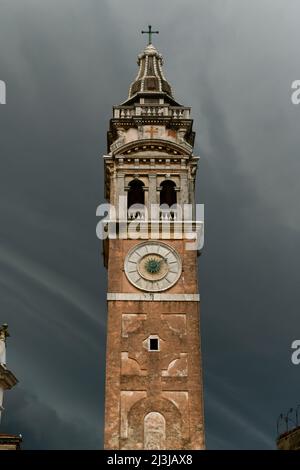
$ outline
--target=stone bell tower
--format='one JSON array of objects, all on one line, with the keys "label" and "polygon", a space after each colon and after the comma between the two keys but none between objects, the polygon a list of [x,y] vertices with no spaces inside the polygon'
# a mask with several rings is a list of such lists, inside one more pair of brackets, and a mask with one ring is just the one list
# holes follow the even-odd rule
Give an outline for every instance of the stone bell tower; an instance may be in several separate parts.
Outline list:
[{"label": "stone bell tower", "polygon": [[113,236],[108,236],[104,241],[104,261],[108,271],[108,289],[107,298],[108,310],[106,366],[105,429],[105,449],[205,449],[202,372],[200,349],[199,310],[199,297],[197,277],[197,249],[189,249],[186,233],[182,231],[182,209],[188,206],[190,227],[195,227],[195,180],[198,158],[193,155],[194,134],[190,114],[190,108],[180,105],[175,99],[171,88],[163,73],[163,59],[151,42],[150,27],[149,44],[138,57],[138,75],[130,87],[127,100],[114,108],[108,135],[108,154],[104,156],[106,200],[117,209],[112,209],[107,227],[114,226]]}]

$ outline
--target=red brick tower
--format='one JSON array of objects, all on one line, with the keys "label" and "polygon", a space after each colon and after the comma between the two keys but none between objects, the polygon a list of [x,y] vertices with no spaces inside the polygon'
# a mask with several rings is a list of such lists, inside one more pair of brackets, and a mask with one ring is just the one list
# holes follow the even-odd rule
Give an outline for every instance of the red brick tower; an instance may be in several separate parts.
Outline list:
[{"label": "red brick tower", "polygon": [[104,240],[104,259],[108,272],[108,305],[105,420],[105,449],[204,449],[203,391],[200,346],[199,313],[199,298],[197,276],[197,250],[188,248],[187,235],[178,229],[183,226],[179,208],[193,206],[191,221],[195,213],[195,180],[198,158],[193,155],[194,134],[189,109],[175,102],[171,88],[163,73],[161,56],[150,42],[138,59],[139,70],[136,78],[130,87],[128,99],[119,106],[114,107],[108,135],[108,154],[104,156],[106,200],[117,209],[117,214],[112,208],[108,225],[111,234],[115,228],[116,234]]}]

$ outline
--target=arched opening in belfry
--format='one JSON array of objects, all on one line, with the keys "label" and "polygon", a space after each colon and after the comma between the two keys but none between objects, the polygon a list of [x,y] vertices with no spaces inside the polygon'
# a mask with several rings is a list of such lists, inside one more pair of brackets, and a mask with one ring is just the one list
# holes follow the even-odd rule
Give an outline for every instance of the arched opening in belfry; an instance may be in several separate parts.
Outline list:
[{"label": "arched opening in belfry", "polygon": [[164,416],[158,412],[150,412],[145,416],[144,421],[144,449],[149,450],[162,450],[166,449],[166,424]]},{"label": "arched opening in belfry", "polygon": [[128,209],[132,206],[136,204],[140,204],[143,205],[145,204],[144,189],[144,183],[138,179],[133,179],[129,184],[127,203],[127,207]]},{"label": "arched opening in belfry", "polygon": [[167,205],[171,207],[173,205],[177,203],[176,185],[173,181],[169,180],[166,180],[161,183],[160,188],[161,188],[160,193],[160,205]]}]

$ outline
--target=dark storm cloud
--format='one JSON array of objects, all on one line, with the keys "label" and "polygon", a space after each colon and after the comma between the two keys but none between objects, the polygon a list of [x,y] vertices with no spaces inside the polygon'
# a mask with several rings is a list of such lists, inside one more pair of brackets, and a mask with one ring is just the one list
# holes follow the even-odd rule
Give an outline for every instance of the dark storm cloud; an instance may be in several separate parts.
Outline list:
[{"label": "dark storm cloud", "polygon": [[[5,417],[4,424],[6,431],[15,434],[21,434],[24,440],[23,445],[30,449],[83,449],[81,448],[100,449],[100,444],[101,430],[98,428],[92,430],[90,424],[80,420],[76,422],[67,420],[62,417],[52,408],[39,401],[36,396],[28,392],[20,387],[8,396],[7,405],[10,409],[14,409],[14,413],[8,413]],[[88,442],[82,437],[86,434],[90,434]],[[20,429],[20,422],[22,427],[22,433],[18,432]]]},{"label": "dark storm cloud", "polygon": [[136,74],[136,56],[145,44],[138,32],[150,22],[161,31],[155,42],[165,58],[165,71],[179,101],[192,107],[197,133],[196,153],[201,155],[198,177],[198,200],[205,203],[205,249],[199,260],[202,307],[202,333],[205,373],[205,395],[207,442],[209,448],[271,448],[274,444],[276,419],[279,413],[298,403],[300,370],[290,364],[290,344],[300,333],[298,316],[299,188],[299,109],[290,103],[290,83],[299,77],[297,54],[299,5],[291,1],[153,1],[66,1],[0,1],[0,78],[7,82],[7,105],[0,107],[1,158],[0,163],[0,274],[1,320],[10,323],[9,364],[20,380],[20,387],[7,394],[2,429],[23,434],[26,448],[96,448],[101,446],[103,419],[103,393],[106,307],[105,303],[106,277],[101,258],[101,244],[95,237],[95,208],[103,199],[103,179],[101,155],[106,152],[106,133],[112,105],[125,100],[130,82]]},{"label": "dark storm cloud", "polygon": [[[299,249],[299,237],[296,231],[283,225],[276,211],[264,204],[257,194],[254,181],[249,179],[239,167],[237,150],[232,144],[226,125],[226,118],[220,113],[212,98],[202,102],[203,109],[210,117],[209,135],[212,141],[212,147],[202,163],[202,193],[206,203],[206,245],[202,260],[200,257],[200,273],[202,300],[202,329],[207,391],[207,421],[212,432],[212,442],[230,434],[238,435],[245,448],[265,448],[274,446],[275,422],[279,410],[288,408],[288,400],[296,402],[299,391],[297,387],[298,371],[289,364],[290,338],[294,335],[299,323],[296,307],[300,299],[297,272],[298,259],[295,255]],[[286,383],[295,383],[294,390],[287,391]],[[221,175],[214,171],[217,166],[222,170]]]}]

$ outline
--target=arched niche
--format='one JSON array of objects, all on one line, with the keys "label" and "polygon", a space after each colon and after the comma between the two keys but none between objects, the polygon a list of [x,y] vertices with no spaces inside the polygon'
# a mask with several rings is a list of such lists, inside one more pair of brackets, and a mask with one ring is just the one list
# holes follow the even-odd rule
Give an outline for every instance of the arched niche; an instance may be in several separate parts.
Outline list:
[{"label": "arched niche", "polygon": [[144,450],[162,450],[166,449],[166,422],[164,417],[161,413],[157,412],[150,412],[145,416],[144,421]]}]

